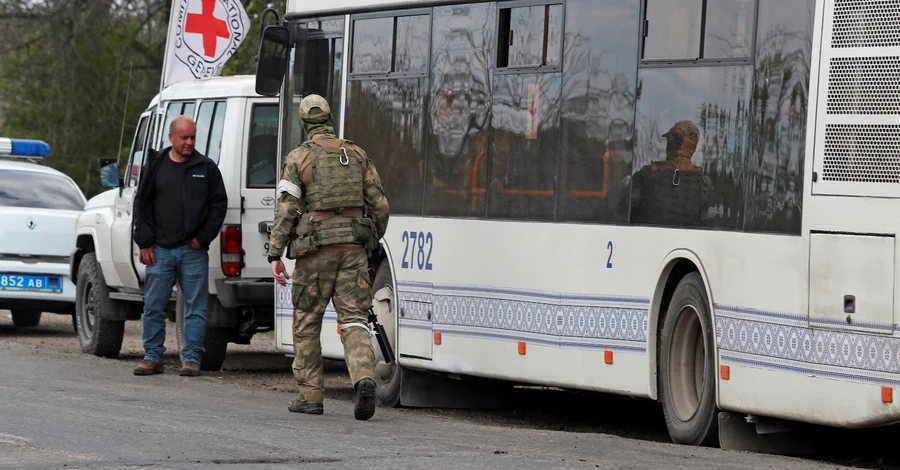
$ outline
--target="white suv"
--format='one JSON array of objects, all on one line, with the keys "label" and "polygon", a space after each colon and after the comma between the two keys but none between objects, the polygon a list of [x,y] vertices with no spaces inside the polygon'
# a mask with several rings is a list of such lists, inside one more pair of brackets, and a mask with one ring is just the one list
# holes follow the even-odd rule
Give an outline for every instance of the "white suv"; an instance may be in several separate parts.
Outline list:
[{"label": "white suv", "polygon": [[[74,315],[75,288],[69,276],[68,261],[75,231],[75,221],[86,204],[85,196],[72,179],[59,171],[30,162],[10,161],[0,158],[0,247],[0,310],[11,310],[14,325],[21,327],[31,327],[39,324],[43,312]],[[0,156],[11,156],[16,142],[38,153],[18,156],[44,157],[50,151],[46,143],[35,141],[16,141],[0,137]]]},{"label": "white suv", "polygon": [[[76,315],[79,338],[84,352],[107,357],[116,357],[120,350],[125,320],[141,319],[145,268],[139,261],[139,250],[132,240],[133,202],[146,154],[166,147],[169,123],[180,114],[190,117],[197,123],[196,150],[216,162],[222,175],[228,196],[228,208],[223,229],[210,246],[210,298],[204,356],[201,366],[204,371],[221,369],[228,342],[247,344],[255,333],[269,331],[274,327],[273,279],[267,258],[268,238],[274,211],[274,193],[277,169],[279,106],[276,98],[264,98],[255,93],[254,76],[212,78],[174,84],[152,100],[138,122],[124,177],[120,179],[116,160],[101,160],[101,180],[112,189],[91,199],[77,223],[76,248],[71,257],[71,273],[77,285]],[[183,342],[183,304],[175,295],[170,306],[170,320],[175,321],[179,350]]]}]

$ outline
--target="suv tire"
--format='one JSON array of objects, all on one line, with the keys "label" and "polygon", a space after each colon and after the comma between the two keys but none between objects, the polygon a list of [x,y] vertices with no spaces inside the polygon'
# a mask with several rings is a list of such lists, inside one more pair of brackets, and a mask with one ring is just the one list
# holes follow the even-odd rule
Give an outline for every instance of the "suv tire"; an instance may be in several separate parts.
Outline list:
[{"label": "suv tire", "polygon": [[11,313],[13,322],[16,327],[36,327],[39,323],[41,318],[42,312],[38,311],[24,310],[13,310]]},{"label": "suv tire", "polygon": [[83,352],[101,357],[116,358],[119,354],[123,340],[125,321],[101,319],[100,311],[113,311],[124,307],[120,302],[109,298],[110,291],[102,275],[95,253],[86,253],[82,259],[78,269],[78,275],[76,287],[76,328],[80,344]]},{"label": "suv tire", "polygon": [[[204,347],[205,351],[201,360],[201,371],[220,371],[225,360],[231,328],[225,328],[211,327],[207,326],[204,341]],[[184,326],[185,304],[180,295],[176,303],[176,334],[179,352],[183,349],[185,344],[184,331]],[[211,310],[217,308],[223,308],[215,295],[210,295],[208,303],[208,318]]]}]

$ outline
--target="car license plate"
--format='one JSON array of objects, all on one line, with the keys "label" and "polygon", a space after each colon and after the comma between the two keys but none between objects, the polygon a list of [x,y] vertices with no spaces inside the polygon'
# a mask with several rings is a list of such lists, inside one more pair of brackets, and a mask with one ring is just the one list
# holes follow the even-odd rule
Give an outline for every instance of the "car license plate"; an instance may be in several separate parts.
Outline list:
[{"label": "car license plate", "polygon": [[40,291],[41,292],[62,292],[61,276],[30,275],[12,274],[0,273],[0,290]]},{"label": "car license plate", "polygon": [[266,233],[266,239],[264,242],[263,246],[264,250],[263,252],[263,256],[267,258],[268,256],[270,245],[270,233]]}]

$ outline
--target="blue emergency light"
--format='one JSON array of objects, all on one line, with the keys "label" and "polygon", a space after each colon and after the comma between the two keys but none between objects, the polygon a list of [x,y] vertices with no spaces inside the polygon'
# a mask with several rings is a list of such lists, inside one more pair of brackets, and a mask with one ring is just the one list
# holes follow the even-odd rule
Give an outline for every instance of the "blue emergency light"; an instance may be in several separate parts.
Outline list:
[{"label": "blue emergency light", "polygon": [[8,156],[12,157],[41,158],[50,154],[51,150],[49,145],[43,141],[23,139],[15,139],[0,137],[0,157]]}]

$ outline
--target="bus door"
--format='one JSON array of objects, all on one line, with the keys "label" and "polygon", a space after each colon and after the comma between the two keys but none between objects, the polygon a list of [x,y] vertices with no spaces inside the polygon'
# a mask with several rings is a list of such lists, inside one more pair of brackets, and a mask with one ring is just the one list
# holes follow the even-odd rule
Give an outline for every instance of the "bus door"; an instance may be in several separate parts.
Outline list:
[{"label": "bus door", "polygon": [[[282,100],[282,129],[277,173],[279,179],[284,158],[307,138],[299,117],[299,104],[303,97],[316,93],[327,100],[332,110],[332,120],[337,132],[343,104],[341,95],[343,71],[343,44],[344,18],[340,17],[332,20],[316,20],[291,24],[294,46],[288,55],[286,83],[284,89],[285,93],[290,93],[291,100]],[[276,335],[278,348],[282,350],[292,349],[293,345],[291,293],[287,290],[276,285]],[[330,358],[343,358],[343,347],[337,323],[337,316],[333,306],[329,302],[324,319],[321,339],[323,356]],[[295,262],[285,259],[286,269],[292,273]]]}]

